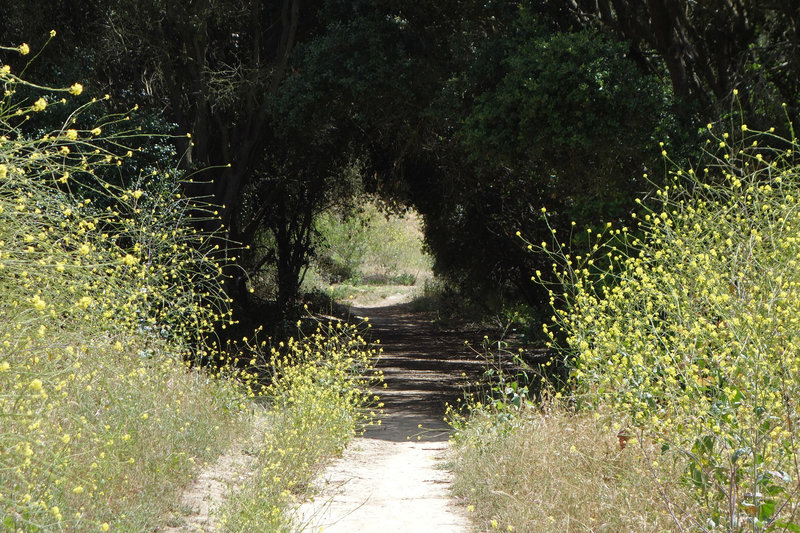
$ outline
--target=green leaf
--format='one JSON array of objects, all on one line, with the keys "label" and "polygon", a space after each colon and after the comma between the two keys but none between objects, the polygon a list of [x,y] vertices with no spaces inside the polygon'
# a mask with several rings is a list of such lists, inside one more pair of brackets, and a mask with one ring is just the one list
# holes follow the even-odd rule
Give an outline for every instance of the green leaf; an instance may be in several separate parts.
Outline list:
[{"label": "green leaf", "polygon": [[705,489],[706,487],[705,477],[702,471],[698,468],[693,461],[689,466],[691,479],[697,488]]},{"label": "green leaf", "polygon": [[775,500],[765,500],[759,507],[758,515],[758,519],[762,521],[766,521],[774,514],[775,508]]},{"label": "green leaf", "polygon": [[788,531],[794,533],[800,533],[800,526],[799,526],[793,522],[788,522],[784,520],[781,520],[774,523],[768,530],[771,531],[779,530]]},{"label": "green leaf", "polygon": [[750,448],[740,448],[735,451],[732,455],[731,461],[735,464],[738,460],[741,457],[750,453]]}]

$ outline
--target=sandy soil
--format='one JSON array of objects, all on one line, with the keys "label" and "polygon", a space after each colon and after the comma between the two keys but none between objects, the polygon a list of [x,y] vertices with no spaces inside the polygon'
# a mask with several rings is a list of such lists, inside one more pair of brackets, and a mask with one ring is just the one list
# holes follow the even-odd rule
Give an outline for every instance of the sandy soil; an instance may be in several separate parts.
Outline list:
[{"label": "sandy soil", "polygon": [[182,496],[179,509],[167,519],[168,526],[160,531],[163,533],[211,533],[217,530],[213,513],[215,509],[225,501],[225,496],[232,487],[240,486],[249,479],[255,459],[248,451],[255,448],[254,438],[264,433],[267,421],[265,417],[256,417],[249,436],[234,442],[229,450],[218,458],[215,462],[202,469],[195,481],[185,490]]},{"label": "sandy soil", "polygon": [[381,424],[354,441],[341,458],[331,463],[316,480],[317,496],[298,510],[298,520],[304,530],[336,533],[371,532],[432,532],[453,533],[470,531],[464,504],[455,500],[449,490],[451,476],[445,463],[448,446],[448,429],[443,420],[446,402],[454,403],[461,394],[461,384],[480,375],[483,367],[464,346],[464,338],[460,333],[436,331],[429,316],[412,312],[410,306],[391,300],[385,306],[353,309],[354,316],[368,316],[373,326],[372,335],[381,340],[384,351],[380,366],[384,372],[388,387],[379,393],[386,408]]}]

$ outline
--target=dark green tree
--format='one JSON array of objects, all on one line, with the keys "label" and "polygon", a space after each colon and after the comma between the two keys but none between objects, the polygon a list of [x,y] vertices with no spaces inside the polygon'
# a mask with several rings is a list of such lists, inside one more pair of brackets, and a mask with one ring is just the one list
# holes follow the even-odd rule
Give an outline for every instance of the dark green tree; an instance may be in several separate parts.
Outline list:
[{"label": "dark green tree", "polygon": [[800,55],[797,44],[800,39],[800,6],[795,2],[776,0],[711,0],[700,2],[686,2],[678,0],[577,0],[570,5],[574,19],[606,27],[629,44],[633,55],[653,69],[664,68],[675,95],[684,111],[702,114],[701,123],[729,112],[731,92],[738,88],[747,122],[771,127],[784,121],[781,103],[787,103],[791,119],[795,121],[800,111],[798,99],[800,92]]},{"label": "dark green tree", "polygon": [[14,43],[50,32],[41,10],[53,14],[60,37],[47,50],[36,75],[69,83],[84,77],[54,67],[47,54],[74,58],[75,69],[88,70],[87,93],[120,95],[126,106],[138,104],[171,125],[186,170],[209,169],[190,194],[209,197],[217,204],[230,239],[250,245],[266,230],[270,249],[255,249],[246,256],[251,271],[270,261],[278,272],[279,304],[296,300],[300,278],[310,253],[311,220],[321,208],[348,201],[363,186],[393,202],[415,205],[424,215],[428,245],[435,254],[438,270],[470,288],[512,287],[532,303],[539,298],[526,282],[537,261],[518,246],[517,229],[536,239],[548,237],[538,218],[542,206],[552,212],[559,230],[568,229],[572,219],[595,224],[620,216],[632,195],[647,192],[642,173],[660,174],[660,140],[676,155],[702,124],[728,113],[731,88],[740,88],[745,116],[772,121],[784,100],[794,118],[798,104],[798,9],[786,2],[745,0],[684,3],[673,0],[544,0],[511,2],[366,0],[309,2],[298,0],[201,0],[182,2],[132,0],[12,2],[1,0],[0,35]]}]

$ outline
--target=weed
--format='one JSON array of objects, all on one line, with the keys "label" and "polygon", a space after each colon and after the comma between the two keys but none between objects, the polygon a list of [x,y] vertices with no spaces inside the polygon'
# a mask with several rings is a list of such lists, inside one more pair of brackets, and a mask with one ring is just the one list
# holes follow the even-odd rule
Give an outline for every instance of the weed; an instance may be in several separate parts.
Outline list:
[{"label": "weed", "polygon": [[[574,356],[575,401],[586,407],[608,406],[629,418],[627,429],[659,445],[662,456],[657,462],[678,461],[686,466],[683,478],[687,493],[695,495],[701,509],[694,517],[694,526],[703,530],[751,531],[800,530],[796,511],[800,474],[797,464],[800,384],[798,309],[800,280],[798,228],[800,224],[800,184],[796,156],[799,147],[795,140],[779,139],[771,132],[752,132],[744,125],[720,134],[709,125],[709,146],[719,150],[696,168],[672,170],[670,184],[658,190],[655,203],[634,216],[635,232],[609,225],[603,235],[597,235],[594,255],[582,256],[563,255],[555,271],[572,291],[558,308],[549,332],[564,330],[567,350]],[[598,266],[597,257],[606,258],[605,266]]]},{"label": "weed", "polygon": [[[659,487],[649,475],[648,457],[659,452],[636,445],[621,449],[614,434],[608,430],[609,414],[572,413],[560,402],[551,402],[540,408],[529,406],[515,412],[513,417],[502,416],[491,406],[482,405],[474,409],[468,424],[454,434],[455,493],[469,502],[468,509],[471,519],[484,529],[523,532],[564,531],[619,531],[660,532],[672,529],[673,519],[663,505],[663,493],[690,510],[692,505],[679,482],[681,464],[666,464],[664,474],[673,474],[673,480]],[[677,517],[682,524],[692,524],[687,516]]]},{"label": "weed", "polygon": [[368,388],[381,380],[381,374],[372,367],[379,352],[367,345],[356,326],[340,322],[321,323],[312,335],[283,343],[272,349],[270,360],[274,380],[265,393],[272,406],[268,429],[261,442],[256,465],[256,475],[249,483],[232,494],[226,507],[220,514],[220,522],[226,530],[239,532],[260,531],[289,531],[293,524],[292,509],[297,500],[305,497],[318,464],[324,459],[340,454],[351,437],[373,422],[380,404]]},{"label": "weed", "polygon": [[[136,138],[111,133],[112,126],[127,123],[127,115],[105,116],[97,123],[85,124],[84,112],[97,103],[77,104],[65,125],[46,134],[30,136],[25,133],[32,116],[47,114],[55,107],[66,107],[83,92],[80,84],[53,90],[28,84],[4,65],[0,70],[4,96],[0,104],[0,519],[5,530],[147,530],[157,524],[175,493],[202,463],[214,457],[238,429],[243,396],[239,385],[187,370],[183,362],[213,348],[202,342],[214,323],[225,318],[225,299],[215,275],[221,266],[209,255],[210,245],[189,226],[189,205],[177,190],[178,183],[164,175],[125,177],[120,181],[137,182],[140,186],[115,185],[99,176],[114,173],[136,148],[126,146]],[[18,88],[39,93],[32,101],[16,98]]]}]

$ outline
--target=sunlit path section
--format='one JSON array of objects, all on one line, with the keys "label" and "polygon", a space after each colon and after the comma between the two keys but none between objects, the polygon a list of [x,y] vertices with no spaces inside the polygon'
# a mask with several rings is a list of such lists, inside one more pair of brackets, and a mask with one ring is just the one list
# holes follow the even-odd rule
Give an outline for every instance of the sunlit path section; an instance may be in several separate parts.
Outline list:
[{"label": "sunlit path section", "polygon": [[435,331],[429,317],[412,311],[408,304],[383,307],[353,309],[355,316],[368,317],[373,326],[373,337],[381,340],[384,351],[380,365],[388,386],[380,394],[386,408],[382,424],[373,428],[352,443],[340,458],[332,462],[315,481],[319,495],[299,508],[299,521],[304,531],[347,532],[412,532],[423,531],[456,533],[470,531],[465,507],[450,494],[451,473],[446,469],[449,430],[443,420],[446,402],[454,402],[460,395],[460,385],[468,378],[481,373],[481,364],[470,355],[461,336]]}]

